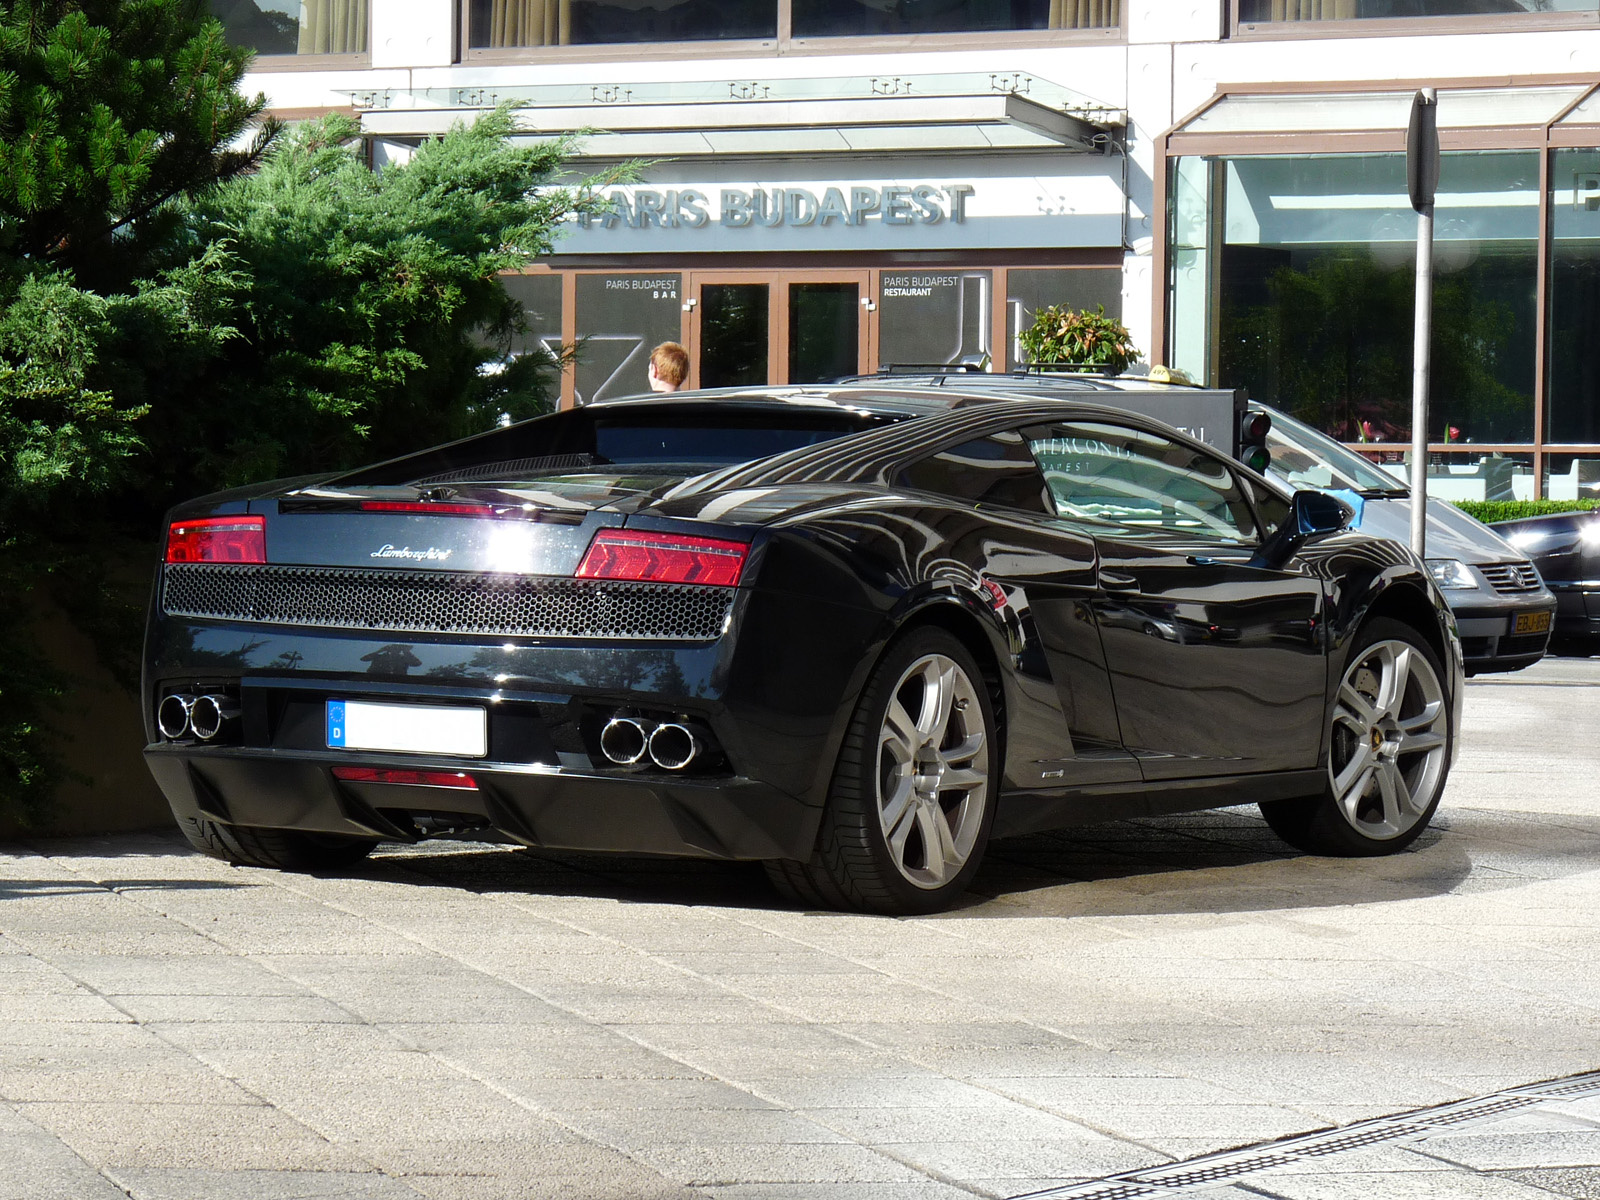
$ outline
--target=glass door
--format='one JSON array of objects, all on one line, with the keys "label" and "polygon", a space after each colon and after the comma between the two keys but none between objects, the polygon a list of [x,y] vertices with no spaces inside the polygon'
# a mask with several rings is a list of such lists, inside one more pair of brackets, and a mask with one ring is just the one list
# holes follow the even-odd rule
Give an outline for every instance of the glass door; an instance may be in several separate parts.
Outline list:
[{"label": "glass door", "polygon": [[867,271],[801,272],[694,272],[687,281],[691,370],[690,387],[713,387],[822,382],[868,371],[869,311]]}]

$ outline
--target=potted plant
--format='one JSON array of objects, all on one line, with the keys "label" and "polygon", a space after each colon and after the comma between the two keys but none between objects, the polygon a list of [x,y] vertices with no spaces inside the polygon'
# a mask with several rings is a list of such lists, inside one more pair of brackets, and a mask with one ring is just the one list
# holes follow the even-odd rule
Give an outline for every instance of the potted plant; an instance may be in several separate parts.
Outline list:
[{"label": "potted plant", "polygon": [[1103,305],[1096,305],[1095,310],[1075,310],[1057,304],[1036,308],[1032,326],[1020,332],[1018,339],[1030,364],[1057,365],[1096,369],[1108,375],[1118,375],[1141,355],[1122,321],[1105,314]]}]

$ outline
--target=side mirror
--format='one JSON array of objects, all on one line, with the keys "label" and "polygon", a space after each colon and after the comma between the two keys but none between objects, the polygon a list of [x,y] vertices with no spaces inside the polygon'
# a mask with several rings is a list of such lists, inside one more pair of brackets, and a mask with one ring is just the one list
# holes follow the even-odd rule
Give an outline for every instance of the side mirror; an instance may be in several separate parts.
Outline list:
[{"label": "side mirror", "polygon": [[1291,498],[1289,516],[1282,526],[1265,540],[1251,560],[1251,565],[1272,569],[1280,568],[1312,537],[1348,529],[1355,514],[1351,506],[1338,497],[1320,490],[1299,490]]}]

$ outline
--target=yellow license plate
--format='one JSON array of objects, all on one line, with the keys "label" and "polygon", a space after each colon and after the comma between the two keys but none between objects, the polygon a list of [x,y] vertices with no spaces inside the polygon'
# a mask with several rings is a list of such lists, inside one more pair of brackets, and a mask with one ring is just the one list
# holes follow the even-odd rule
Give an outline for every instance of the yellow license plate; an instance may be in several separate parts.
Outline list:
[{"label": "yellow license plate", "polygon": [[1521,613],[1514,615],[1512,634],[1517,635],[1543,633],[1550,629],[1551,613],[1541,611]]}]

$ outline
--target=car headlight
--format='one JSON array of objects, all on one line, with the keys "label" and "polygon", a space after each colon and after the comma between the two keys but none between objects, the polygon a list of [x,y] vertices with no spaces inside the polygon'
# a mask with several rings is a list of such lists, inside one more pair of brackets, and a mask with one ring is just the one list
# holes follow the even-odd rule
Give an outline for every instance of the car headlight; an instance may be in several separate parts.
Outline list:
[{"label": "car headlight", "polygon": [[1429,559],[1427,565],[1435,581],[1441,589],[1448,590],[1475,589],[1479,585],[1465,564],[1458,560],[1448,559]]}]

